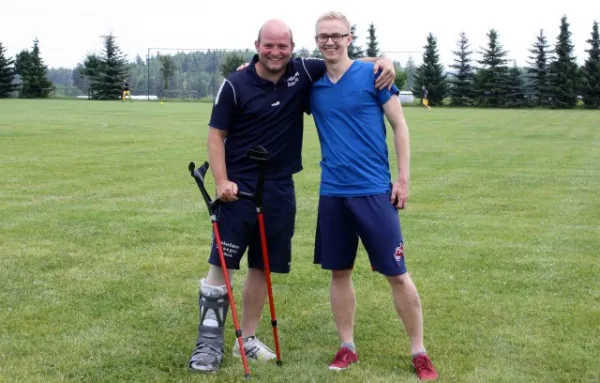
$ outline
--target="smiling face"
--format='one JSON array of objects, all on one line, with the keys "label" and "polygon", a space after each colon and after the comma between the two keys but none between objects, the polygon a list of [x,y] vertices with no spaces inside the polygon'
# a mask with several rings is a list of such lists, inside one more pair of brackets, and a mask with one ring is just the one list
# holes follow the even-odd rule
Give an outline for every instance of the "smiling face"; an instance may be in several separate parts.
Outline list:
[{"label": "smiling face", "polygon": [[254,43],[259,57],[260,64],[268,71],[273,74],[278,74],[284,72],[291,57],[294,47],[291,32],[288,26],[281,22],[275,20],[266,23],[261,29],[258,40]]},{"label": "smiling face", "polygon": [[350,33],[350,29],[346,19],[339,19],[331,17],[331,18],[320,19],[317,23],[316,28],[316,40],[318,48],[326,61],[333,62],[337,62],[348,57],[348,47],[352,41],[352,37]]}]

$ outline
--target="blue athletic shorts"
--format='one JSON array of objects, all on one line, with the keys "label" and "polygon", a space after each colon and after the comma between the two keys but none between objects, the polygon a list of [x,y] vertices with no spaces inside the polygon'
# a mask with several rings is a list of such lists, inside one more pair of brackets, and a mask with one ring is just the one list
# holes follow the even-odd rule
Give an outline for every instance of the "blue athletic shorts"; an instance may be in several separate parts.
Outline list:
[{"label": "blue athletic shorts", "polygon": [[315,243],[314,263],[321,265],[323,269],[332,270],[348,270],[353,268],[360,238],[368,254],[372,270],[387,276],[394,276],[403,274],[407,272],[404,258],[403,239],[398,211],[390,202],[391,192],[382,194],[353,197],[320,196]]},{"label": "blue athletic shorts", "polygon": [[[263,199],[263,209],[270,271],[278,273],[289,273],[291,262],[291,245],[295,227],[296,206],[295,191],[292,177],[283,179],[265,180]],[[239,269],[241,258],[248,249],[248,268],[264,269],[262,251],[256,206],[252,201],[241,199],[236,201],[222,204],[217,210],[218,227],[226,263],[228,269]],[[238,190],[253,193],[255,192],[257,180],[231,180],[238,185]],[[213,233],[209,263],[221,267],[218,251]]]}]

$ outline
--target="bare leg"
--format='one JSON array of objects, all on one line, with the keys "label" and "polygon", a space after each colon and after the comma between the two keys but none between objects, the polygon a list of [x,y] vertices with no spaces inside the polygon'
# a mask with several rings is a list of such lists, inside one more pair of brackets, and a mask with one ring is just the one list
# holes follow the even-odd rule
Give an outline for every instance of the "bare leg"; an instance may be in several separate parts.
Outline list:
[{"label": "bare leg", "polygon": [[353,332],[355,309],[356,303],[352,280],[352,270],[339,270],[337,271],[332,271],[332,276],[330,290],[331,305],[339,337],[342,343],[353,343]]},{"label": "bare leg", "polygon": [[258,327],[264,307],[267,296],[267,292],[265,275],[263,270],[252,268],[250,268],[244,285],[242,293],[243,297],[242,332],[244,338],[255,335],[256,328]]},{"label": "bare leg", "polygon": [[391,285],[395,308],[405,328],[410,339],[411,347],[411,353],[413,354],[424,351],[423,334],[423,320],[420,299],[416,288],[409,274],[407,273],[399,276],[387,277],[388,281]]}]

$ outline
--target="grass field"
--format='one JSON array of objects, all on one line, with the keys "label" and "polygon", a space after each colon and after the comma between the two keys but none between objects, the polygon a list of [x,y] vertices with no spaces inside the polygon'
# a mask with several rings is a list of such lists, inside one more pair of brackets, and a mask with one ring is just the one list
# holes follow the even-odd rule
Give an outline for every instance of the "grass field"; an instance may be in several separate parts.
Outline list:
[{"label": "grass field", "polygon": [[[198,281],[206,271],[211,224],[197,188],[186,169],[189,161],[204,162],[206,128],[211,104],[0,100],[0,382],[197,382],[244,381],[241,362],[229,355],[235,338],[228,318],[227,356],[218,376],[190,375],[185,368],[196,338]],[[437,109],[406,108],[412,142],[411,192],[407,211],[401,211],[408,267],[419,290],[424,308],[426,345],[443,382],[600,382],[600,113],[583,111]],[[251,363],[252,382],[416,382],[410,366],[408,340],[394,312],[387,282],[371,270],[361,249],[354,279],[358,299],[356,337],[361,363],[342,373],[329,372],[325,367],[339,346],[329,307],[328,274],[311,264],[319,179],[319,145],[311,118],[307,118],[304,149],[304,171],[296,176],[298,213],[291,275],[272,275],[284,366]],[[273,343],[267,308],[258,335],[269,344]],[[240,293],[245,267],[234,278],[240,312]]]}]

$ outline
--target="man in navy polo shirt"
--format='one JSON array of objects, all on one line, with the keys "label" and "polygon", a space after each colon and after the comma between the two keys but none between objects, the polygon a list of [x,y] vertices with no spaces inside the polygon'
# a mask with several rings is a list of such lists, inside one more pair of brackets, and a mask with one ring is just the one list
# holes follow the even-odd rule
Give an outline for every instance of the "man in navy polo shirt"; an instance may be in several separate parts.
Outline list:
[{"label": "man in navy polo shirt", "polygon": [[[256,145],[263,145],[269,152],[264,190],[264,214],[271,272],[286,273],[290,271],[292,241],[296,211],[295,191],[292,175],[302,170],[301,154],[303,133],[303,114],[308,106],[311,84],[325,73],[324,60],[290,59],[294,48],[291,29],[280,20],[270,20],[263,25],[255,43],[257,54],[249,66],[232,74],[225,79],[216,96],[210,121],[207,143],[210,168],[215,179],[217,198],[229,203],[221,205],[218,212],[220,234],[228,271],[237,270],[244,252],[248,249],[248,274],[242,290],[243,311],[241,327],[246,355],[251,359],[268,360],[275,358],[275,354],[255,336],[267,295],[255,206],[249,201],[236,199],[237,190],[254,193],[258,176],[257,165],[246,157],[247,150]],[[224,327],[229,304],[214,237],[209,262],[211,266],[206,278],[201,281],[199,296],[200,313],[199,336],[188,366],[193,370],[209,372],[218,370],[224,350]],[[381,88],[392,86],[395,76],[392,62],[387,59],[375,64],[374,70],[383,70],[376,85]],[[234,343],[233,356],[241,356],[238,343]]]}]

